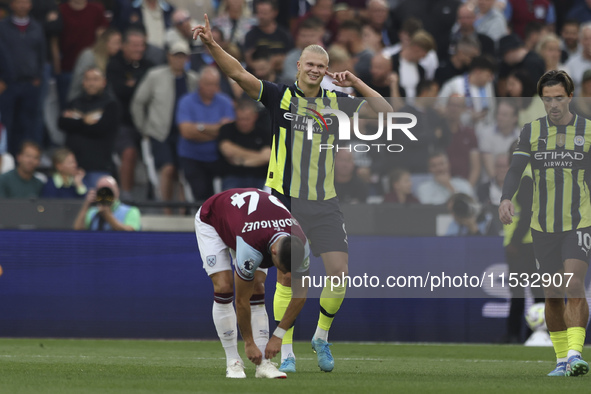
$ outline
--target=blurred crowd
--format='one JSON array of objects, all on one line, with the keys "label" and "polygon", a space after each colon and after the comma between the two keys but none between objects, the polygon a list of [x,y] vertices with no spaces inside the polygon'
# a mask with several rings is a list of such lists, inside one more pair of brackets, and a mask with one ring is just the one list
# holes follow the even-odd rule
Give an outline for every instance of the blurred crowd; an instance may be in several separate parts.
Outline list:
[{"label": "blurred crowd", "polygon": [[[413,130],[418,142],[398,134],[384,144],[401,144],[405,149],[396,153],[366,149],[354,142],[340,147],[335,160],[335,184],[341,202],[460,205],[470,212],[472,204],[497,205],[510,159],[509,150],[524,124],[546,114],[536,91],[536,82],[545,71],[564,68],[576,83],[576,97],[591,97],[591,0],[167,0],[0,0],[0,169],[0,198],[58,197],[95,199],[97,186],[107,175],[116,178],[116,196],[124,201],[203,201],[217,191],[237,187],[263,187],[272,138],[268,113],[221,72],[200,41],[192,39],[191,27],[204,23],[204,14],[209,15],[215,40],[258,78],[288,85],[295,81],[300,52],[310,44],[324,45],[330,56],[329,71],[350,70],[385,97],[391,97],[397,111],[415,114],[420,122]],[[591,116],[591,103],[580,99],[573,107],[580,115]],[[377,122],[365,121],[362,128],[374,134]],[[325,88],[338,89],[326,75],[322,83]],[[462,193],[461,204],[450,197]],[[351,88],[344,89],[351,96],[357,93]]]}]

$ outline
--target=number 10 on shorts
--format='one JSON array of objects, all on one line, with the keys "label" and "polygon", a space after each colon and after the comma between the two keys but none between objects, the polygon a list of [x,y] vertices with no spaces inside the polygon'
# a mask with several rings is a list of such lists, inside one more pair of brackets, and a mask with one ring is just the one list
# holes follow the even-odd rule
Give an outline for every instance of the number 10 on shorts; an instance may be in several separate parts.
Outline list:
[{"label": "number 10 on shorts", "polygon": [[578,246],[582,248],[585,252],[587,256],[589,254],[588,253],[591,248],[591,234],[579,230],[576,232],[578,239]]}]

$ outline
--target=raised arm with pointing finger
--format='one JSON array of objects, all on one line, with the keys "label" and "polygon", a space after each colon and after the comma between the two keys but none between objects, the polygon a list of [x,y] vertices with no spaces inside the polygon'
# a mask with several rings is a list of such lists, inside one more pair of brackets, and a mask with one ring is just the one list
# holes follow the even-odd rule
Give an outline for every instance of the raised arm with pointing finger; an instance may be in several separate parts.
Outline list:
[{"label": "raised arm with pointing finger", "polygon": [[207,14],[204,14],[205,25],[199,25],[193,29],[193,39],[200,38],[203,43],[207,46],[212,56],[223,73],[238,83],[241,88],[253,99],[257,99],[260,91],[261,82],[253,75],[244,69],[240,63],[233,57],[221,48],[213,39],[209,21]]}]

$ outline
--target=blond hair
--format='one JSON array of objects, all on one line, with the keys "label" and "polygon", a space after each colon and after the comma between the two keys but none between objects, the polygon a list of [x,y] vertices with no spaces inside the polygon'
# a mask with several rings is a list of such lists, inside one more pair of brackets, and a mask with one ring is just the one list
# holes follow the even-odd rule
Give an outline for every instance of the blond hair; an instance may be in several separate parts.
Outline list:
[{"label": "blond hair", "polygon": [[110,57],[108,50],[108,42],[112,36],[121,35],[121,34],[117,29],[113,28],[107,28],[97,39],[92,49],[94,56],[96,65],[105,75],[108,61]]},{"label": "blond hair", "polygon": [[333,44],[328,48],[327,53],[327,54],[334,64],[335,63],[340,63],[350,61],[351,57],[346,49],[342,46],[338,44]]},{"label": "blond hair", "polygon": [[536,51],[539,55],[543,51],[546,45],[551,42],[554,42],[560,45],[561,41],[559,37],[556,34],[552,33],[548,33],[542,37],[538,43],[536,47]]},{"label": "blond hair", "polygon": [[436,44],[434,39],[432,35],[426,31],[421,29],[414,33],[411,37],[410,45],[415,45],[421,48],[427,52],[431,51],[436,49]]},{"label": "blond hair", "polygon": [[55,167],[59,164],[63,163],[69,155],[72,155],[73,153],[70,149],[63,147],[64,148],[60,148],[56,149],[52,155],[52,163]]},{"label": "blond hair", "polygon": [[[303,49],[299,59],[300,62],[303,55],[308,52],[316,54],[323,55],[326,57],[328,64],[329,56],[325,49],[321,46],[316,44],[313,44],[308,46]],[[299,68],[296,74],[296,81],[299,80],[300,72]]]}]

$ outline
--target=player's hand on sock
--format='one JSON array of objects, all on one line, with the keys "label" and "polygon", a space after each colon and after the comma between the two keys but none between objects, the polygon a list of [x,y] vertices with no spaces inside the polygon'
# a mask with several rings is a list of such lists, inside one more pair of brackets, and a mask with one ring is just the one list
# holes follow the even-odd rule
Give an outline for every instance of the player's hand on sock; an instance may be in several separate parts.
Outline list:
[{"label": "player's hand on sock", "polygon": [[269,340],[265,350],[265,358],[267,359],[271,359],[275,357],[281,350],[282,343],[282,339],[277,337],[273,335]]},{"label": "player's hand on sock", "polygon": [[256,365],[260,364],[263,356],[261,352],[254,342],[250,342],[252,343],[245,343],[245,352],[248,359]]}]

